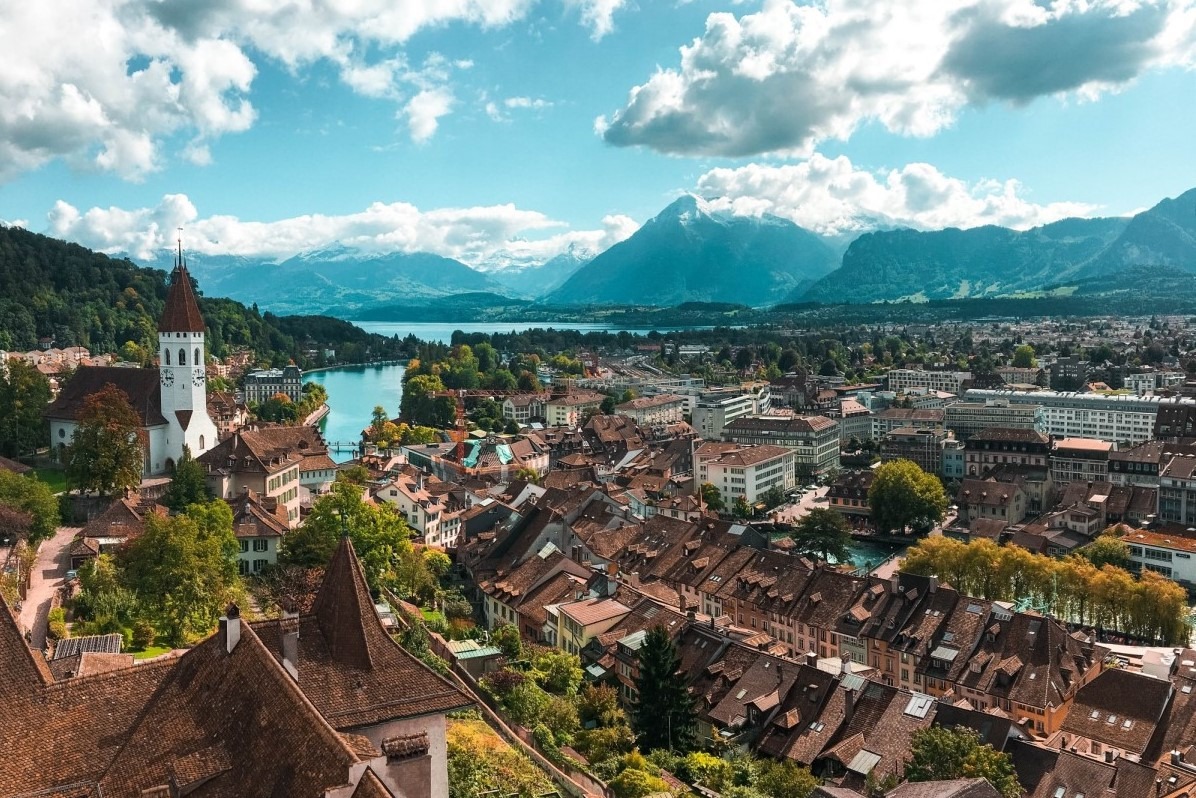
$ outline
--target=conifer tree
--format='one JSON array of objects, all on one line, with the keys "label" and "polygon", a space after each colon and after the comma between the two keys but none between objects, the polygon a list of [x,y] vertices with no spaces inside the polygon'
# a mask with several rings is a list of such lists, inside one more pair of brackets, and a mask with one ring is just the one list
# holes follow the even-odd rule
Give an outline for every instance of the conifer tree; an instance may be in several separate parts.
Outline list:
[{"label": "conifer tree", "polygon": [[695,742],[696,719],[693,699],[688,690],[684,676],[680,671],[681,663],[675,646],[664,627],[656,626],[649,630],[639,651],[639,673],[636,683],[638,697],[633,710],[633,725],[641,751],[664,749],[686,751],[692,748]]}]

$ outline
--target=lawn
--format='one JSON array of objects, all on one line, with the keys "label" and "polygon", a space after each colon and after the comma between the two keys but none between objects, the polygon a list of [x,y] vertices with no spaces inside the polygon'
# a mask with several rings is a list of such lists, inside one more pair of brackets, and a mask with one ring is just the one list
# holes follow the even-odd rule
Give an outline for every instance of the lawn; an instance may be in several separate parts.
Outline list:
[{"label": "lawn", "polygon": [[65,471],[57,467],[50,466],[46,467],[36,468],[30,473],[36,478],[49,485],[52,491],[56,493],[64,492],[68,489],[68,485]]},{"label": "lawn", "polygon": [[445,618],[442,612],[425,608],[421,608],[421,613],[425,622],[431,623],[440,622],[445,622]]},{"label": "lawn", "polygon": [[173,648],[169,646],[151,646],[141,651],[129,652],[138,660],[152,658],[170,652]]}]

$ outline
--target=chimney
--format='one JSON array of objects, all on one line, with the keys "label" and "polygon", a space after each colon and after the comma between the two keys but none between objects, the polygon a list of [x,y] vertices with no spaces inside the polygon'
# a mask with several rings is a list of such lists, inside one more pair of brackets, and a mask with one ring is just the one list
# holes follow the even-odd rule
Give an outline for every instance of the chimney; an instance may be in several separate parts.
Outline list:
[{"label": "chimney", "polygon": [[841,662],[841,675],[845,676],[850,675],[852,671],[850,664],[852,660],[849,656],[842,655],[840,656]]},{"label": "chimney", "polygon": [[241,635],[239,609],[235,603],[229,603],[224,615],[219,620],[219,632],[221,637],[225,642],[226,653],[231,654],[238,644]]},{"label": "chimney", "polygon": [[810,651],[805,654],[805,660],[807,665],[812,668],[817,668],[817,663],[818,659],[816,651]]},{"label": "chimney", "polygon": [[240,488],[240,494],[243,496],[249,496],[249,487],[246,485],[242,485]]},{"label": "chimney", "polygon": [[294,680],[298,681],[299,654],[298,650],[299,630],[299,613],[285,608],[282,613],[281,627],[282,661],[283,667]]},{"label": "chimney", "polygon": [[1172,750],[1170,754],[1170,761],[1173,766],[1182,766],[1184,763],[1184,753],[1178,750]]},{"label": "chimney", "polygon": [[1107,763],[1111,763],[1114,761],[1115,755],[1114,751],[1106,749],[1104,753],[1104,761]]}]

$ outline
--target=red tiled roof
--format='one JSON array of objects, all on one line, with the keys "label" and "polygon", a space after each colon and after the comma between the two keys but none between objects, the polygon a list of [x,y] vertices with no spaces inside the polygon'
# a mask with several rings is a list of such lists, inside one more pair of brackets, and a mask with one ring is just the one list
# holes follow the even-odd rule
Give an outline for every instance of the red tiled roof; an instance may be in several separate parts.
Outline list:
[{"label": "red tiled roof", "polygon": [[184,265],[180,264],[174,270],[164,310],[158,326],[158,332],[183,332],[204,333],[205,326],[191,282],[189,273]]},{"label": "red tiled roof", "polygon": [[77,419],[86,398],[111,384],[125,393],[142,426],[157,426],[167,424],[161,410],[160,374],[158,369],[81,366],[61,390],[58,396],[45,410],[45,418],[72,421]]}]

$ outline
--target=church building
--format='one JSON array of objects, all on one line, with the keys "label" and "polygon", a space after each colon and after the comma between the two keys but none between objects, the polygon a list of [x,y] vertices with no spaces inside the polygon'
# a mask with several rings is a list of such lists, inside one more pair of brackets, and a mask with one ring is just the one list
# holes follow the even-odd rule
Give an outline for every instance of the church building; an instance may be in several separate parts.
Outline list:
[{"label": "church building", "polygon": [[47,409],[52,445],[61,457],[74,434],[78,418],[87,397],[110,384],[125,392],[138,418],[146,445],[144,475],[169,474],[182,455],[184,446],[188,446],[194,458],[216,446],[219,431],[208,414],[206,390],[205,326],[181,251],[172,278],[164,311],[158,325],[159,369],[81,366]]}]

